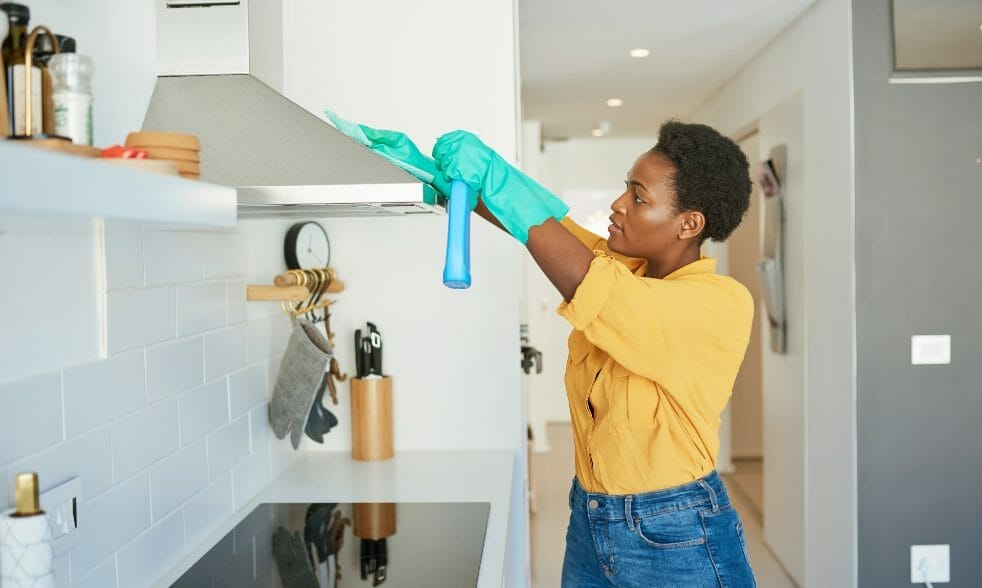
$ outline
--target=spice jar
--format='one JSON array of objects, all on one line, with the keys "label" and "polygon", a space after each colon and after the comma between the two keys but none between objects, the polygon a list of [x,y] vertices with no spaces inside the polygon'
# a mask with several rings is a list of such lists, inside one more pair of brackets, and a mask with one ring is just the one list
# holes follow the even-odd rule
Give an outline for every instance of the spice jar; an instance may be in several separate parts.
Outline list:
[{"label": "spice jar", "polygon": [[92,61],[89,57],[72,53],[61,53],[51,56],[48,66],[52,77],[53,90],[52,94],[54,109],[54,134],[70,138],[74,143],[82,145],[93,145],[92,100],[91,80],[94,72]]}]

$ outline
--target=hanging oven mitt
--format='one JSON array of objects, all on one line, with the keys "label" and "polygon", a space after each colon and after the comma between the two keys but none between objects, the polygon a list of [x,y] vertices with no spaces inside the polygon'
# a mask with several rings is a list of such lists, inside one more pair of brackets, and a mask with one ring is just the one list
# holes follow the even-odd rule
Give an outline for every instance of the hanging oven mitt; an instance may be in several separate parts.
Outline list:
[{"label": "hanging oven mitt", "polygon": [[276,437],[282,440],[289,432],[293,448],[298,448],[319,386],[332,356],[332,351],[328,342],[313,323],[305,319],[298,319],[290,338],[280,366],[269,409],[269,421]]}]

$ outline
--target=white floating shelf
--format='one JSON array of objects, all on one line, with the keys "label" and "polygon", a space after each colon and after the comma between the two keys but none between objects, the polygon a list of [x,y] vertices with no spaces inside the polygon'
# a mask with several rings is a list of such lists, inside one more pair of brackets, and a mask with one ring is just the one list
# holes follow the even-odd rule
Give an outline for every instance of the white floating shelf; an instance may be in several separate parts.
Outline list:
[{"label": "white floating shelf", "polygon": [[102,217],[201,227],[235,227],[237,220],[237,194],[234,188],[118,166],[96,159],[68,155],[0,140],[0,215],[48,215]]}]

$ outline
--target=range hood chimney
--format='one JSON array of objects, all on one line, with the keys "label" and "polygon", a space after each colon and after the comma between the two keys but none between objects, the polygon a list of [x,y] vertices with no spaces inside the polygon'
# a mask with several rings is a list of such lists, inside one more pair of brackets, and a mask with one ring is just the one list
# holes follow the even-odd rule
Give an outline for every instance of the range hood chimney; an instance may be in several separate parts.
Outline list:
[{"label": "range hood chimney", "polygon": [[[425,185],[274,90],[283,83],[275,79],[282,69],[282,0],[243,0],[157,0],[158,78],[142,129],[194,133],[202,142],[201,180],[237,187],[240,217],[303,216],[385,216],[442,212],[444,208],[423,202]],[[266,73],[269,86],[252,73]],[[250,69],[250,47],[255,55]],[[250,19],[256,24],[250,37]]]}]

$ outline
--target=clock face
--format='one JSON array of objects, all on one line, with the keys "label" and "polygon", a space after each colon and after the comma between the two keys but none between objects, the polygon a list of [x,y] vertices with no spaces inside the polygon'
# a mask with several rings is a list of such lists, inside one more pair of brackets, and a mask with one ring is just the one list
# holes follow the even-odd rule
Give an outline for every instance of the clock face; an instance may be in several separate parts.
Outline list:
[{"label": "clock face", "polygon": [[330,261],[330,246],[327,234],[323,227],[315,222],[304,222],[293,225],[288,231],[285,243],[285,256],[288,269],[304,269],[327,268]]}]

